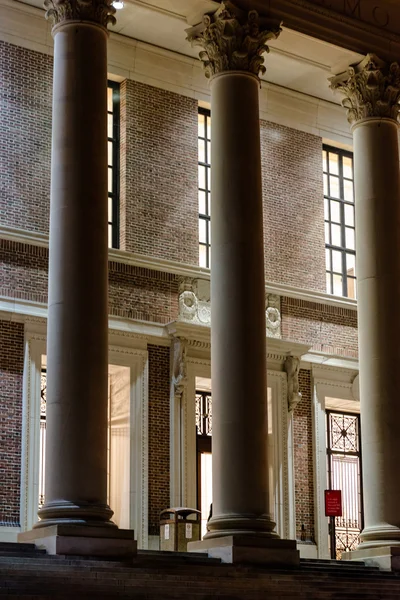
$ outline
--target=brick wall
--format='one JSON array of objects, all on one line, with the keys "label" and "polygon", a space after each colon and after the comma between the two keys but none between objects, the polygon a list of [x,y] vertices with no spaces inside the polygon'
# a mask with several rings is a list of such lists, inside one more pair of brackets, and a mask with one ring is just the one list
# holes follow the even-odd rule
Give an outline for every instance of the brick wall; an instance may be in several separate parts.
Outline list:
[{"label": "brick wall", "polygon": [[281,302],[282,320],[282,338],[294,341],[311,344],[314,350],[352,358],[358,358],[357,317],[357,311],[289,298],[282,298]]},{"label": "brick wall", "polygon": [[149,535],[159,535],[159,518],[161,510],[169,507],[170,501],[170,457],[169,453],[170,435],[170,348],[148,344],[149,373],[149,455],[148,459],[149,477]]},{"label": "brick wall", "polygon": [[23,324],[6,321],[0,321],[0,454],[0,525],[19,524],[20,502],[21,441],[22,419],[22,392],[24,349],[24,328]]},{"label": "brick wall", "polygon": [[178,277],[170,274],[134,267],[127,265],[109,262],[109,314],[129,318],[161,323],[167,323],[176,319],[178,315]]},{"label": "brick wall", "polygon": [[322,169],[322,139],[316,136],[261,120],[261,143],[264,210],[265,266],[267,280],[313,290],[326,291],[323,188]]},{"label": "brick wall", "polygon": [[[120,317],[163,323],[169,322],[176,319],[178,314],[178,277],[174,275],[141,268],[114,262],[109,262],[109,314]],[[37,302],[46,303],[47,298],[48,249],[13,242],[6,240],[0,240],[0,295]]]},{"label": "brick wall", "polygon": [[52,92],[52,57],[22,48],[0,41],[0,214],[0,223],[33,231],[47,232],[49,220],[50,173]]},{"label": "brick wall", "polygon": [[302,395],[301,401],[297,406],[293,414],[294,460],[295,488],[296,530],[296,538],[305,541],[314,541],[315,534],[314,529],[314,497],[313,474],[313,447],[311,394],[311,372],[307,370],[301,369],[299,373],[299,388]]},{"label": "brick wall", "polygon": [[120,210],[121,232],[121,248],[132,252],[194,264],[198,264],[198,214],[197,179],[197,102],[192,99],[136,82],[128,80],[121,85],[121,197]]}]

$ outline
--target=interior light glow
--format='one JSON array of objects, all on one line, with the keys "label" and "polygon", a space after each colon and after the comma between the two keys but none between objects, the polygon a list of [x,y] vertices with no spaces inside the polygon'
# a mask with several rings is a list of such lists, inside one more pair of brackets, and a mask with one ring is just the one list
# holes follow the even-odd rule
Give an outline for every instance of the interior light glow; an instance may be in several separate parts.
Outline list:
[{"label": "interior light glow", "polygon": [[124,8],[124,4],[123,0],[114,0],[114,2],[112,4],[115,9],[119,10],[123,8]]}]

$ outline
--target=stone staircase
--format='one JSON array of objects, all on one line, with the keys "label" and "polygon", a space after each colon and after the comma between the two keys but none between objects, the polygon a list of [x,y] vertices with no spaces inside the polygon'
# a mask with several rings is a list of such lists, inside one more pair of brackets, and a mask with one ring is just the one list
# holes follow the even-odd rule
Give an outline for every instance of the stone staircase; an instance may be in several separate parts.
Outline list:
[{"label": "stone staircase", "polygon": [[365,566],[361,562],[347,563],[331,561],[302,560],[299,569],[270,569],[257,566],[236,566],[223,564],[199,554],[169,553],[141,551],[134,560],[123,562],[91,560],[74,557],[67,558],[51,556],[29,544],[10,544],[0,543],[0,598],[31,600],[55,598],[62,600],[131,598],[137,600],[211,600],[216,598],[232,600],[400,600],[400,577]]}]

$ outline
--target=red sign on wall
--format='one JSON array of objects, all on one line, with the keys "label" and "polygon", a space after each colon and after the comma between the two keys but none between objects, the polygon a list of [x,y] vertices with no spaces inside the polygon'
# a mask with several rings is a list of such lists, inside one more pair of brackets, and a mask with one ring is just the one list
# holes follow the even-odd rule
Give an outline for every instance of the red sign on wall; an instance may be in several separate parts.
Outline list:
[{"label": "red sign on wall", "polygon": [[325,490],[325,516],[332,517],[338,517],[342,516],[342,494],[341,490]]}]

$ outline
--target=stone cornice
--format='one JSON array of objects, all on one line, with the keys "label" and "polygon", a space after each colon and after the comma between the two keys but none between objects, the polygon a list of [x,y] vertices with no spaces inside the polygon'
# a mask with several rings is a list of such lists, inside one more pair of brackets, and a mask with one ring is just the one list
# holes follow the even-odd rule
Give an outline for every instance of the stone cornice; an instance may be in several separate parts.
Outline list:
[{"label": "stone cornice", "polygon": [[[154,270],[188,278],[210,280],[210,270],[204,268],[168,260],[155,258],[113,249],[109,249],[109,261],[116,262],[145,269]],[[271,282],[266,282],[266,294],[274,294],[283,297],[294,298],[305,301],[357,311],[357,301],[347,298],[336,297],[326,293],[303,289],[293,286]],[[1,225],[0,226],[0,239],[8,240],[17,243],[46,248],[48,247],[48,237],[45,233],[33,232]]]},{"label": "stone cornice", "polygon": [[342,105],[346,108],[348,120],[351,125],[368,118],[387,118],[397,121],[400,110],[400,67],[398,63],[387,64],[376,56],[369,53],[359,64],[351,66],[347,71],[330,79],[332,89],[339,92],[345,96]]},{"label": "stone cornice", "polygon": [[44,7],[46,10],[45,17],[53,22],[55,27],[73,21],[81,21],[94,23],[107,29],[107,24],[115,24],[116,20],[114,16],[116,10],[112,5],[112,0],[44,0]]},{"label": "stone cornice", "polygon": [[198,54],[205,70],[206,77],[210,78],[214,75],[229,71],[243,71],[258,76],[263,75],[266,71],[262,54],[270,51],[266,43],[271,40],[277,39],[281,31],[280,25],[262,19],[254,9],[248,12],[241,11],[230,2],[225,2],[212,14],[206,14],[201,24],[188,30],[187,40],[194,46],[200,46],[204,49]]}]

